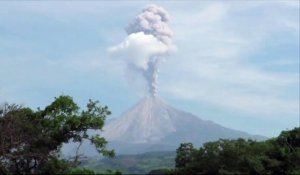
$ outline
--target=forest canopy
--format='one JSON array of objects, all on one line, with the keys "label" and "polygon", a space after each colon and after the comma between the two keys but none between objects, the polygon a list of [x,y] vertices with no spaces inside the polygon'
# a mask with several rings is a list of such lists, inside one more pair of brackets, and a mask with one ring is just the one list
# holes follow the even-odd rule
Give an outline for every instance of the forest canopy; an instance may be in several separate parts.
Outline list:
[{"label": "forest canopy", "polygon": [[300,127],[299,127],[289,131],[283,131],[278,137],[264,141],[258,142],[257,141],[240,139],[234,140],[221,139],[217,141],[205,143],[203,146],[198,149],[193,147],[192,143],[182,143],[177,150],[176,161],[176,168],[170,171],[169,174],[275,174],[300,174]]}]

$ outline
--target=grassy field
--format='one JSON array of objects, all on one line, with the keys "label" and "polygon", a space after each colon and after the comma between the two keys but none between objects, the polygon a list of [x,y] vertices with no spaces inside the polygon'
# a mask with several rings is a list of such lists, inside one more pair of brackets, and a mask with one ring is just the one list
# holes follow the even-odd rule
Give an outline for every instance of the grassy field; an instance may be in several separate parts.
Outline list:
[{"label": "grassy field", "polygon": [[152,152],[148,153],[135,155],[121,155],[117,156],[114,158],[105,158],[101,159],[97,158],[91,158],[86,160],[82,162],[81,166],[84,167],[94,170],[99,173],[104,172],[107,170],[118,170],[122,172],[124,174],[145,174],[151,171],[152,170],[157,169],[174,168],[175,164],[175,152]]}]

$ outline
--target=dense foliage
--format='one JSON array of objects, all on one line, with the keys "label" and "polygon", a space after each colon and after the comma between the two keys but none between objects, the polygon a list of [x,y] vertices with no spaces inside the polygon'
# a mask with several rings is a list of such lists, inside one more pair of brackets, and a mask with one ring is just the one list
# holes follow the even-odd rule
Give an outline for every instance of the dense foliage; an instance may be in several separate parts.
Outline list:
[{"label": "dense foliage", "polygon": [[176,163],[176,168],[168,173],[173,174],[275,174],[273,175],[282,174],[300,174],[300,129],[299,127],[289,131],[284,131],[276,138],[261,142],[256,142],[256,141],[240,139],[234,140],[226,140],[222,139],[214,142],[209,142],[199,149],[195,149],[190,143],[181,144],[177,150]]},{"label": "dense foliage", "polygon": [[80,157],[77,154],[72,162],[59,159],[58,154],[62,144],[71,141],[80,143],[84,140],[89,140],[96,148],[99,153],[105,156],[113,156],[115,151],[106,149],[107,140],[99,135],[89,135],[88,129],[101,130],[104,125],[104,121],[110,113],[107,107],[100,106],[97,101],[90,100],[86,110],[80,111],[78,106],[70,96],[61,96],[53,100],[55,101],[42,110],[33,111],[32,109],[16,105],[11,105],[5,104],[0,109],[0,174],[25,174],[46,173],[50,174],[61,173],[69,173],[80,172],[90,174],[89,170],[85,170],[71,169],[77,165]]}]

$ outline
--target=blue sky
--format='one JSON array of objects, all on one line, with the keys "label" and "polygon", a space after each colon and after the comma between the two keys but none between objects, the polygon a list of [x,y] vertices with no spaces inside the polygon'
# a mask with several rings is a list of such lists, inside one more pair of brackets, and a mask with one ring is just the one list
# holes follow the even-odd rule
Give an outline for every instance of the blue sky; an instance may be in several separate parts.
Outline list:
[{"label": "blue sky", "polygon": [[271,137],[278,135],[281,130],[290,129],[299,125],[299,1],[226,1],[203,1],[199,2],[187,1],[144,1],[140,2],[134,1],[52,1],[39,2],[35,1],[0,1],[0,102],[19,103],[33,108],[43,107],[51,102],[55,96],[63,94],[71,95],[82,107],[90,98],[99,100],[111,109],[115,118],[134,104],[146,94],[145,86],[138,81],[127,81],[124,65],[120,62],[109,58],[107,50],[124,40],[126,33],[124,29],[143,8],[150,4],[154,3],[166,9],[171,14],[170,26],[174,33],[174,43],[177,47],[177,51],[173,53],[160,64],[159,83],[159,95],[170,104],[180,109],[188,111],[204,119],[213,121],[231,128]]}]

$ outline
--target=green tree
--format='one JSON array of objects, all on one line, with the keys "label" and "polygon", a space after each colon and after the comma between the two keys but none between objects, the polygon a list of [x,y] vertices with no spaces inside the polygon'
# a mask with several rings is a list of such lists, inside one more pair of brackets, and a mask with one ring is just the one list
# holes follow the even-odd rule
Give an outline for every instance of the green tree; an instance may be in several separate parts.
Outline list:
[{"label": "green tree", "polygon": [[[176,168],[168,173],[171,174],[270,174],[275,175],[280,174],[284,175],[293,174],[299,174],[300,170],[300,128],[296,128],[289,131],[283,131],[277,138],[273,138],[265,141],[258,142],[256,141],[240,139],[234,140],[221,139],[217,141],[205,143],[200,149],[193,149],[193,151],[188,151],[190,146],[182,143],[177,150],[176,163]],[[189,157],[186,160],[185,157]]]},{"label": "green tree", "polygon": [[176,165],[175,165],[177,168],[184,167],[189,163],[193,161],[193,156],[194,148],[192,143],[181,143],[179,147],[176,151],[177,154],[176,155],[175,161]]},{"label": "green tree", "polygon": [[[106,117],[111,114],[107,106],[101,106],[98,101],[89,100],[86,110],[80,111],[78,106],[70,96],[59,96],[48,106],[43,110],[39,109],[36,111],[21,106],[4,104],[0,110],[0,173],[26,174],[47,172],[52,174],[58,172],[48,172],[65,168],[70,165],[57,160],[58,154],[63,143],[67,143],[70,141],[81,143],[84,139],[90,141],[96,148],[99,153],[105,156],[114,156],[114,151],[106,149],[107,140],[99,135],[90,135],[88,129],[99,130],[103,128]],[[78,154],[73,161],[75,167],[79,160]]]},{"label": "green tree", "polygon": [[278,168],[275,169],[277,174],[281,173],[282,174],[292,174],[292,172],[296,172],[300,170],[300,127],[299,127],[289,131],[284,131],[279,135],[277,139],[273,140],[273,145],[275,145],[276,146],[273,152],[268,152],[269,155],[279,162]]}]

